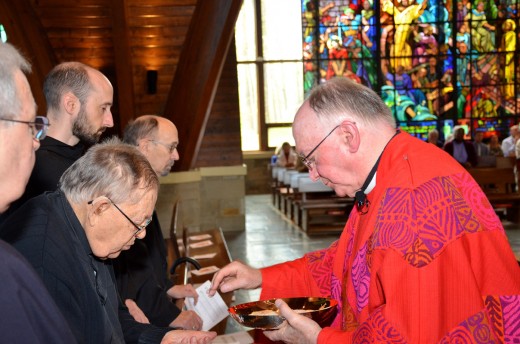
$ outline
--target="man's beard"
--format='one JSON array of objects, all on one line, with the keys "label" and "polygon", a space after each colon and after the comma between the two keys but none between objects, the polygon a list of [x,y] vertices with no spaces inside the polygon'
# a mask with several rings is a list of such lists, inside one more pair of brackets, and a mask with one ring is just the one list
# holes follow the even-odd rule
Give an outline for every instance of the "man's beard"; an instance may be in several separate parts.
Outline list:
[{"label": "man's beard", "polygon": [[77,118],[73,124],[72,132],[74,136],[78,137],[80,141],[89,145],[92,145],[97,143],[105,129],[104,127],[97,131],[92,133],[90,124],[88,122],[87,115],[83,105],[81,105],[79,113]]}]

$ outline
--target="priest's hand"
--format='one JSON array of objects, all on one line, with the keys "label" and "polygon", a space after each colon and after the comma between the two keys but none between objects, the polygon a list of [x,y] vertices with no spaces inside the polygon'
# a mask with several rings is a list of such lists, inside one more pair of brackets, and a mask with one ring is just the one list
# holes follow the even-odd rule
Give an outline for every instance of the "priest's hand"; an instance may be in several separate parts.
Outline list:
[{"label": "priest's hand", "polygon": [[286,320],[276,329],[263,332],[266,337],[273,341],[283,341],[284,343],[295,344],[313,344],[317,343],[317,339],[321,328],[317,323],[304,314],[299,314],[294,311],[282,300],[279,299],[275,301],[275,305],[279,308],[281,314]]},{"label": "priest's hand", "polygon": [[212,296],[216,293],[219,288],[222,293],[230,292],[239,289],[254,289],[260,287],[262,283],[262,275],[260,270],[250,267],[239,261],[234,261],[220,269],[217,273],[214,274],[211,286],[207,295]]}]

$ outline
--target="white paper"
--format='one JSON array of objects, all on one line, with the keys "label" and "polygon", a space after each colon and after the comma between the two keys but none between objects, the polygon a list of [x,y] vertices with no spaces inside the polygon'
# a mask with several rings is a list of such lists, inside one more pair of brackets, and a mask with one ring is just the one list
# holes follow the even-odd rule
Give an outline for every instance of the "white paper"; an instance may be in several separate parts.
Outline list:
[{"label": "white paper", "polygon": [[218,292],[213,297],[209,297],[207,293],[212,283],[208,280],[196,289],[199,296],[197,304],[194,306],[194,298],[185,298],[185,305],[188,310],[193,310],[200,316],[203,321],[202,331],[207,331],[209,330],[221,321],[228,316],[228,308]]},{"label": "white paper", "polygon": [[212,344],[251,344],[255,342],[249,333],[245,331],[241,331],[239,332],[229,334],[221,335],[220,335],[213,339]]}]

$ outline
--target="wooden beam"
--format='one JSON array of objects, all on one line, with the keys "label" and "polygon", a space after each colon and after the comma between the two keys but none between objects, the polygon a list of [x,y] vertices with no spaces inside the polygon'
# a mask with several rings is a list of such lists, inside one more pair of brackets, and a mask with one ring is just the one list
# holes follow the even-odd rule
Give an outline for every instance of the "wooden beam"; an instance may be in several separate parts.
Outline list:
[{"label": "wooden beam", "polygon": [[0,23],[5,27],[9,42],[15,46],[28,58],[32,65],[32,72],[28,77],[35,100],[38,106],[38,114],[44,115],[46,111],[46,102],[43,93],[43,83],[47,74],[57,63],[57,58],[47,36],[40,20],[34,11],[30,0],[19,0],[15,1],[7,0],[0,0]]},{"label": "wooden beam", "polygon": [[180,57],[179,62],[166,103],[164,115],[175,123],[179,131],[179,148],[180,161],[175,166],[175,170],[185,171],[194,168],[222,70],[234,32],[235,23],[242,4],[242,0],[199,0],[195,9]]},{"label": "wooden beam", "polygon": [[119,133],[122,133],[124,128],[129,121],[135,117],[133,71],[129,35],[129,27],[128,22],[129,18],[128,11],[128,6],[125,0],[114,0],[112,3],[114,57],[116,77],[115,94],[117,101],[119,117]]}]

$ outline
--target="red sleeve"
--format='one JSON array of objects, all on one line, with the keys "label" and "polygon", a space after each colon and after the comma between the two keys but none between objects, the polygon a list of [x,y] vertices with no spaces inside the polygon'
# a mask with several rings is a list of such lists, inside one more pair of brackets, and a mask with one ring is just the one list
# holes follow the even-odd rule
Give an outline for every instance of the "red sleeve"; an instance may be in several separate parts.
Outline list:
[{"label": "red sleeve", "polygon": [[262,291],[260,297],[262,300],[274,298],[289,297],[320,296],[320,291],[311,275],[305,258],[301,258],[296,260],[275,265],[261,269],[262,275]]}]

